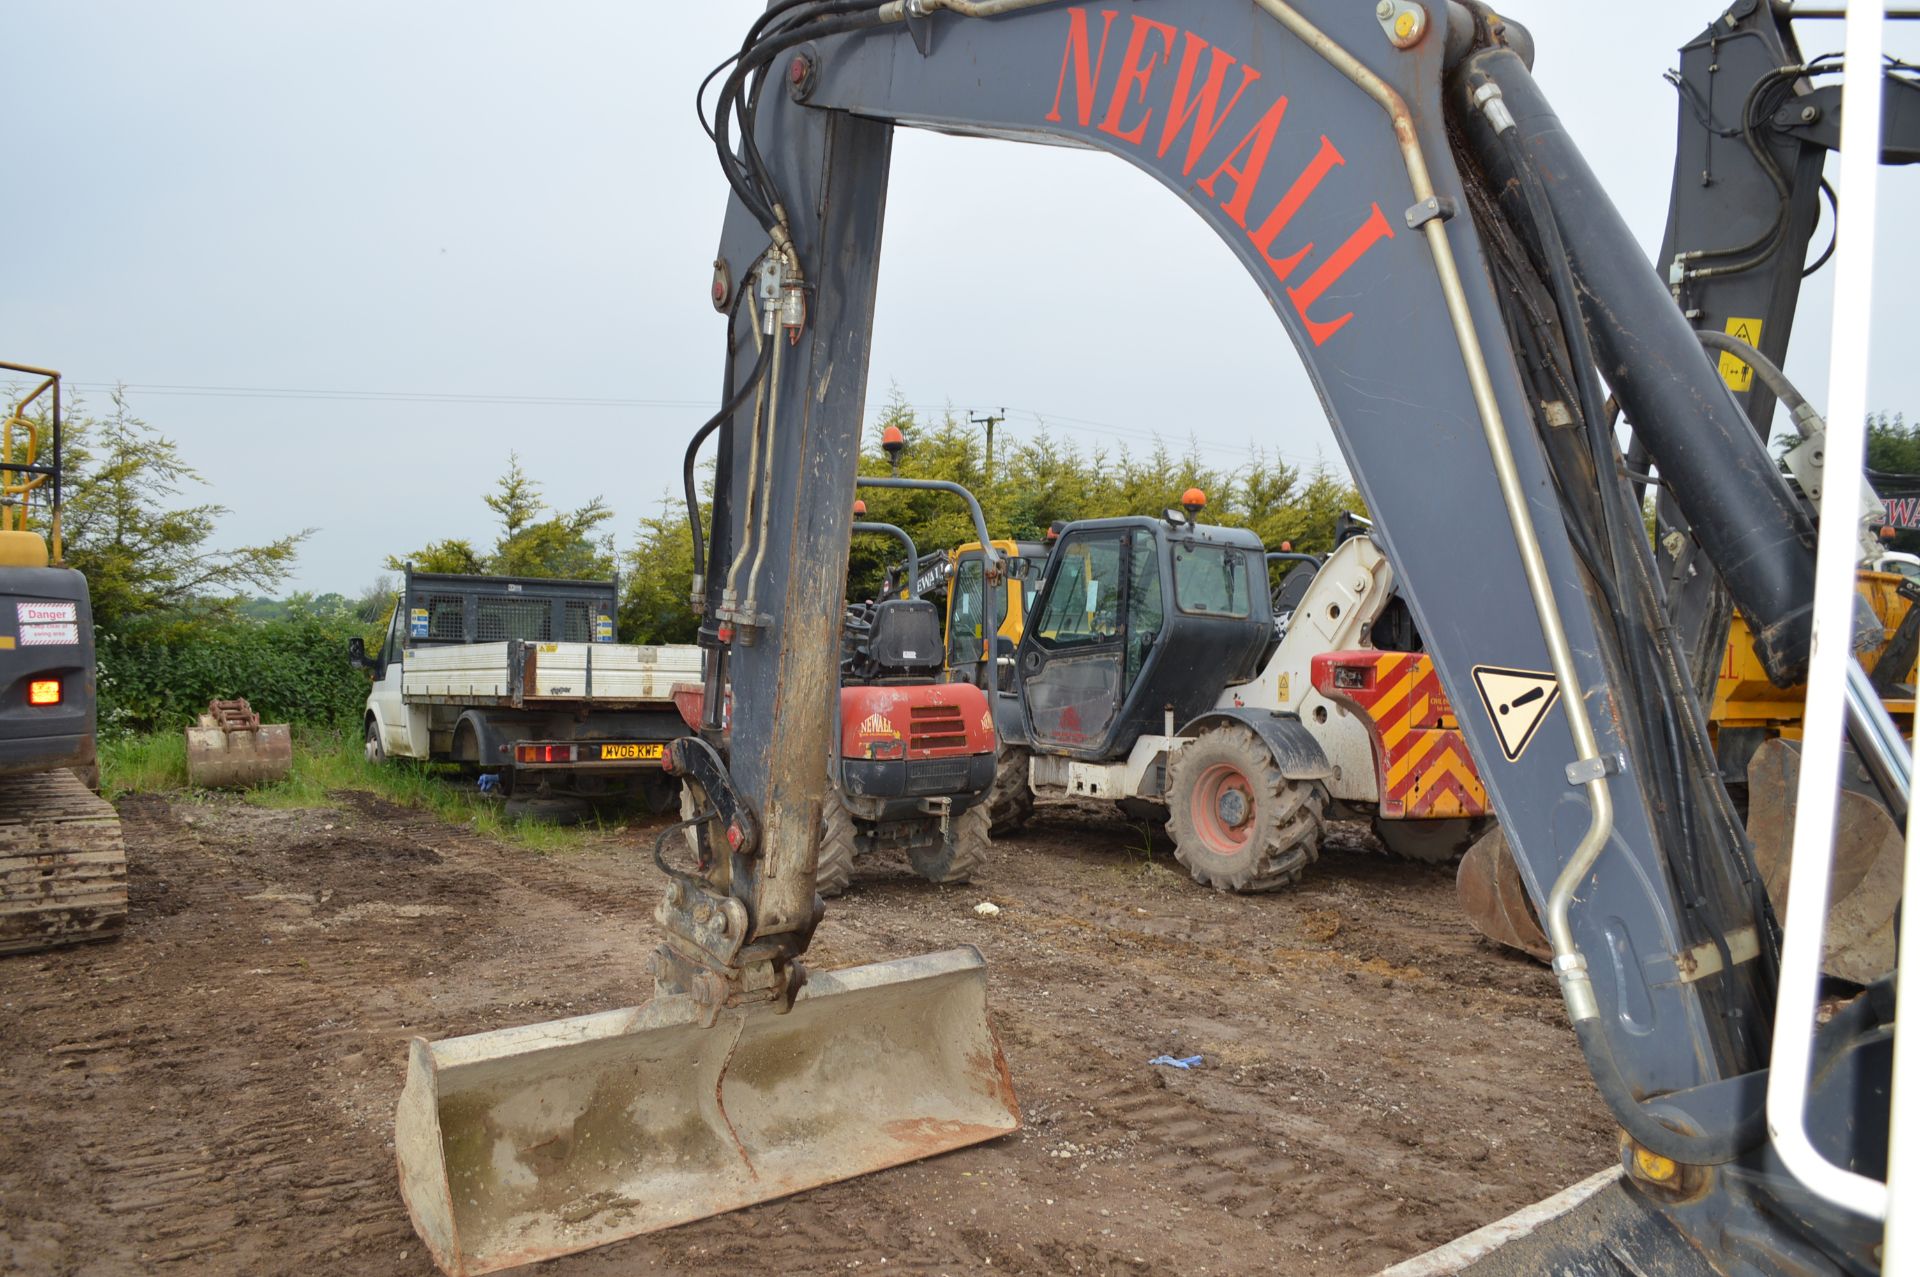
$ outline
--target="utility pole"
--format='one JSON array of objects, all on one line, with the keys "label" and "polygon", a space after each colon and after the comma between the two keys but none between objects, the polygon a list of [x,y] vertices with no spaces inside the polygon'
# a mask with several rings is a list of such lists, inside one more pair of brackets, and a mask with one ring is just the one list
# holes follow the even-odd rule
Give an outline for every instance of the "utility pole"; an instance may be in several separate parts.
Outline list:
[{"label": "utility pole", "polygon": [[994,429],[996,425],[1006,420],[1006,409],[1002,406],[996,415],[991,413],[981,417],[969,417],[970,424],[984,425],[986,434],[985,475],[987,482],[991,483],[993,472],[994,440]]}]

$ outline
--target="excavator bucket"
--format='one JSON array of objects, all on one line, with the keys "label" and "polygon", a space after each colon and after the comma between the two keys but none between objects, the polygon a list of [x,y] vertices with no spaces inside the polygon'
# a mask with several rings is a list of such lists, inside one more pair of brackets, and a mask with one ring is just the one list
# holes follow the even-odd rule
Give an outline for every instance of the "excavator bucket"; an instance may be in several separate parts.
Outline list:
[{"label": "excavator bucket", "polygon": [[663,994],[644,1006],[429,1043],[415,1038],[397,1114],[396,1144],[402,1190],[415,1226],[443,1272],[458,1275],[486,1273],[575,1252],[995,1138],[1021,1126],[1010,1076],[986,1014],[984,961],[969,947],[808,976],[790,1011],[727,1008],[710,1025],[690,997]]},{"label": "excavator bucket", "polygon": [[186,733],[188,782],[203,788],[243,788],[284,779],[290,774],[292,758],[290,731],[288,724],[263,724],[245,699],[215,700]]},{"label": "excavator bucket", "polygon": [[[1849,785],[1841,790],[1835,833],[1835,848],[1822,968],[1830,975],[1867,985],[1892,971],[1896,962],[1895,926],[1901,898],[1905,853],[1904,833],[1878,799]],[[1760,745],[1748,766],[1748,832],[1755,845],[1755,860],[1772,903],[1784,922],[1800,764],[1798,743],[1775,738]]]},{"label": "excavator bucket", "polygon": [[1480,838],[1465,854],[1457,871],[1456,886],[1461,908],[1478,932],[1499,944],[1525,952],[1542,961],[1551,961],[1551,948],[1535,914],[1503,830],[1496,827]]}]

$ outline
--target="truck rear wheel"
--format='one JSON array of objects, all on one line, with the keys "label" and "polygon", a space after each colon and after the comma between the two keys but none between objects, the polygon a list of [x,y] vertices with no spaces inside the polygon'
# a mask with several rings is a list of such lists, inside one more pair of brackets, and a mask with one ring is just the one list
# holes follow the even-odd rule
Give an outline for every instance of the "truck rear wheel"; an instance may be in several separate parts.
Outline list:
[{"label": "truck rear wheel", "polygon": [[1002,835],[1019,830],[1032,819],[1035,803],[1030,783],[1030,751],[1018,746],[1003,746],[998,756],[993,785],[987,803],[992,834]]},{"label": "truck rear wheel", "polygon": [[1210,729],[1173,754],[1168,770],[1169,825],[1177,857],[1198,882],[1224,891],[1251,892],[1274,890],[1295,883],[1318,856],[1326,797],[1318,783],[1286,779],[1278,770],[1266,745],[1247,727],[1229,726]]},{"label": "truck rear wheel", "polygon": [[847,807],[837,784],[829,788],[823,804],[822,829],[816,872],[816,891],[822,898],[833,898],[845,892],[851,881],[856,850],[855,842],[856,832],[854,819]]},{"label": "truck rear wheel", "polygon": [[949,820],[946,834],[939,843],[931,845],[914,845],[909,848],[909,859],[916,873],[931,883],[945,885],[964,884],[985,869],[991,846],[990,833],[991,819],[988,805],[979,802]]}]

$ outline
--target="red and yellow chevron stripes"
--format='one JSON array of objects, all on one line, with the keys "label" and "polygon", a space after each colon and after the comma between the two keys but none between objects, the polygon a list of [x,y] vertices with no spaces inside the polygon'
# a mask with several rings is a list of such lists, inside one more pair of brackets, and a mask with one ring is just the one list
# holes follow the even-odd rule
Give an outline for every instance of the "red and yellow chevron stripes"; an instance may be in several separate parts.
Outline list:
[{"label": "red and yellow chevron stripes", "polygon": [[1322,695],[1351,707],[1368,727],[1373,746],[1380,816],[1387,819],[1439,819],[1483,816],[1488,810],[1486,791],[1472,761],[1451,704],[1427,655],[1365,649],[1318,654],[1311,661],[1311,682]]}]

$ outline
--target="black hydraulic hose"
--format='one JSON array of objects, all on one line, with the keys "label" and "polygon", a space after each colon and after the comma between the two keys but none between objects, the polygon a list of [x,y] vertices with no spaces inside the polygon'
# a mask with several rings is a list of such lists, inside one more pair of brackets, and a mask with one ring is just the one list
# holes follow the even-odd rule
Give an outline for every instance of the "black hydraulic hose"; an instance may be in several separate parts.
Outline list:
[{"label": "black hydraulic hose", "polygon": [[[1622,542],[1622,497],[1611,442],[1603,432],[1608,416],[1572,274],[1552,210],[1536,169],[1512,129],[1499,134],[1508,151],[1539,243],[1540,255],[1570,360],[1577,398],[1588,441],[1603,511],[1601,538],[1616,579],[1624,584],[1639,577],[1627,561],[1635,552]],[[1686,792],[1686,766],[1681,747],[1664,715],[1647,708],[1642,697],[1635,697],[1641,703],[1643,728],[1666,749],[1671,772],[1657,778],[1672,809],[1676,827],[1669,832],[1681,849],[1693,846],[1693,807]],[[1645,688],[1659,686],[1672,695],[1649,652],[1655,644],[1651,633],[1632,608],[1620,606],[1615,619],[1624,632],[1622,645],[1636,683]],[[1696,908],[1701,893],[1688,865],[1689,908]],[[1725,969],[1731,969],[1730,953],[1722,953]]]},{"label": "black hydraulic hose", "polygon": [[[683,473],[685,496],[693,543],[693,576],[704,577],[705,565],[705,544],[701,526],[699,501],[695,485],[696,454],[707,438],[743,405],[747,397],[761,382],[768,368],[774,339],[770,338],[763,341],[753,369],[715,415],[696,431],[685,453]],[[730,348],[727,364],[730,373],[734,365],[734,355]]]},{"label": "black hydraulic hose", "polygon": [[[1603,504],[1617,517],[1620,493],[1604,428],[1607,418],[1571,270],[1552,211],[1530,156],[1513,130],[1503,130],[1499,137],[1508,150],[1539,241],[1539,248],[1566,341],[1593,450]],[[1627,1085],[1599,1018],[1575,1021],[1574,1028],[1598,1090],[1623,1129],[1644,1148],[1683,1164],[1710,1165],[1732,1161],[1766,1138],[1765,1104],[1740,1115],[1726,1130],[1690,1134],[1674,1130],[1652,1117]],[[1633,609],[1620,605],[1615,614],[1623,626],[1634,630],[1622,647],[1638,678],[1651,671],[1651,684],[1670,690],[1663,663],[1648,660],[1652,636],[1633,617]],[[1692,815],[1681,744],[1670,725],[1660,721],[1654,728],[1666,748],[1672,770],[1669,787],[1683,835],[1691,837]],[[1627,581],[1639,577],[1624,570],[1632,550],[1619,544],[1619,528],[1606,529],[1616,575]],[[1733,971],[1729,946],[1719,927],[1708,925],[1725,971]],[[1688,883],[1688,912],[1696,911],[1702,894],[1697,883]],[[1678,855],[1684,861],[1689,843],[1681,843]]]},{"label": "black hydraulic hose", "polygon": [[[743,49],[736,64],[725,80],[716,103],[715,146],[730,184],[750,211],[771,234],[779,222],[773,210],[781,202],[754,136],[755,112],[767,65],[783,51],[809,41],[881,25],[880,0],[823,0],[817,9],[801,15]],[[734,155],[728,117],[737,116],[741,127],[740,156]],[[750,92],[745,92],[749,76],[755,78]]]},{"label": "black hydraulic hose", "polygon": [[1653,1153],[1686,1165],[1719,1165],[1734,1161],[1763,1142],[1767,1133],[1764,1101],[1739,1115],[1726,1129],[1690,1134],[1669,1127],[1652,1115],[1627,1087],[1599,1019],[1575,1022],[1574,1029],[1596,1086],[1608,1108],[1630,1138]]}]

